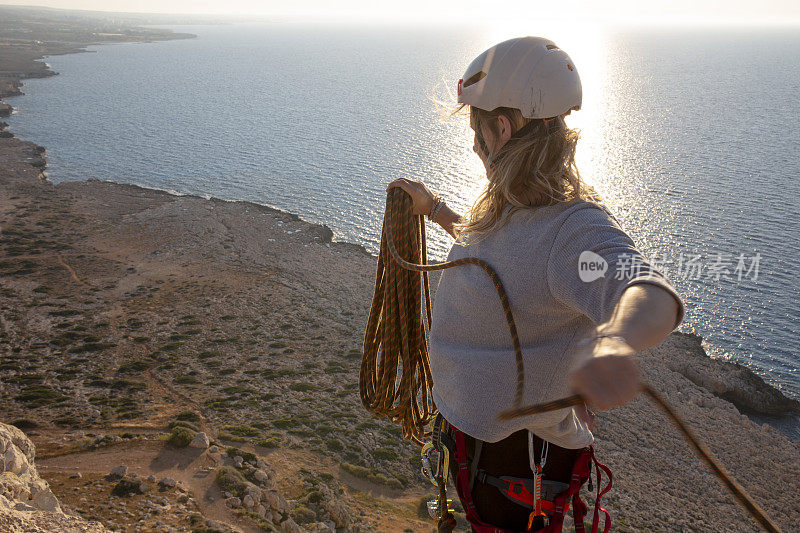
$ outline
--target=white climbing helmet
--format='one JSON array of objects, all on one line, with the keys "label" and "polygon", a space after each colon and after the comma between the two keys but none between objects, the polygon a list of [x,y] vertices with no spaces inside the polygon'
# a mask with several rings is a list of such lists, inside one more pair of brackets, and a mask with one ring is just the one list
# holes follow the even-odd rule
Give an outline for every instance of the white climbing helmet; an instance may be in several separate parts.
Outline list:
[{"label": "white climbing helmet", "polygon": [[458,85],[458,102],[489,111],[502,107],[518,108],[526,118],[539,119],[555,117],[580,108],[582,100],[582,88],[578,72],[569,56],[549,39],[529,36],[504,41],[488,49],[471,62]]}]

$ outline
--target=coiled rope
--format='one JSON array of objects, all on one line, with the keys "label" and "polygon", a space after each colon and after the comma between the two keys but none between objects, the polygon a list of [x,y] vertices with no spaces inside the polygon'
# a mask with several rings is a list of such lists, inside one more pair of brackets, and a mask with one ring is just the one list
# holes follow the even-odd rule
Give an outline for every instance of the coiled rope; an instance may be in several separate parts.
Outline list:
[{"label": "coiled rope", "polygon": [[[492,280],[504,310],[514,350],[517,374],[516,390],[513,407],[498,416],[501,421],[585,404],[585,400],[579,395],[530,406],[522,406],[524,387],[524,366],[519,338],[509,302],[500,278],[491,266],[483,260],[471,257],[431,265],[427,264],[425,240],[425,225],[423,217],[412,215],[410,196],[399,188],[393,188],[388,192],[378,263],[374,296],[365,334],[363,355],[359,381],[362,402],[367,410],[380,417],[384,416],[402,425],[404,437],[419,444],[426,435],[425,428],[435,413],[432,397],[432,383],[422,311],[423,302],[429,327],[431,319],[430,293],[427,272],[471,264],[481,267]],[[659,393],[647,384],[642,384],[642,391],[665,412],[697,454],[734,497],[765,530],[772,533],[781,533],[780,529],[734,479]],[[452,515],[443,511],[439,526],[440,531],[452,531],[454,524]],[[440,509],[447,509],[443,482],[439,487]],[[389,255],[394,261],[386,261]]]},{"label": "coiled rope", "polygon": [[[378,263],[374,296],[365,333],[360,379],[361,402],[367,410],[380,417],[385,416],[394,422],[401,421],[404,437],[419,444],[426,435],[425,428],[435,413],[431,396],[432,382],[421,306],[424,300],[428,326],[431,320],[430,292],[427,273],[472,263],[482,268],[492,280],[502,304],[512,339],[517,367],[517,384],[514,405],[521,406],[524,389],[524,368],[521,347],[511,308],[500,278],[491,266],[483,260],[471,257],[431,265],[427,264],[424,217],[411,214],[412,202],[410,196],[399,188],[393,188],[388,192]],[[424,290],[421,298],[419,276],[411,272],[422,272]],[[397,370],[401,370],[399,387],[397,381]],[[417,395],[421,396],[422,407],[417,403]],[[402,360],[402,369],[398,369],[397,360]],[[387,261],[387,256],[391,256],[394,261]]]}]

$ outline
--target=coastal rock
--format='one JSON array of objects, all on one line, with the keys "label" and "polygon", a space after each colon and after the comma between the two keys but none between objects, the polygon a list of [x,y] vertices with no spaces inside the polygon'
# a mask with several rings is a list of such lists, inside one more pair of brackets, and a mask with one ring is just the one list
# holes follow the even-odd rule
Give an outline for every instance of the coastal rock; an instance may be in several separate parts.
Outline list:
[{"label": "coastal rock", "polygon": [[285,512],[287,508],[287,503],[285,499],[278,492],[269,490],[271,491],[264,491],[264,496],[265,500],[271,509],[280,513]]},{"label": "coastal rock", "polygon": [[240,498],[234,496],[232,497],[231,497],[226,500],[226,504],[231,508],[237,508],[241,506],[242,502]]},{"label": "coastal rock", "polygon": [[336,528],[346,528],[350,526],[350,517],[346,506],[342,502],[334,501],[326,501],[325,507],[336,526]]},{"label": "coastal rock", "polygon": [[281,533],[302,533],[303,529],[291,518],[289,518],[281,523]]},{"label": "coastal rock", "polygon": [[68,516],[64,514],[56,497],[51,491],[47,482],[40,478],[34,463],[35,447],[23,432],[14,426],[0,423],[0,531],[78,531],[96,533],[107,531],[99,524],[90,522],[78,517]]},{"label": "coastal rock", "polygon": [[262,490],[255,485],[247,481],[244,491],[246,495],[251,497],[254,502],[259,502],[262,498]]},{"label": "coastal rock", "polygon": [[175,479],[168,477],[166,477],[161,479],[158,483],[159,487],[163,490],[173,488],[177,485],[177,483]]},{"label": "coastal rock", "polygon": [[111,470],[107,477],[107,479],[111,481],[120,479],[124,477],[127,473],[128,469],[126,465],[118,465]]},{"label": "coastal rock", "polygon": [[259,469],[253,473],[253,477],[259,484],[265,485],[269,483],[270,479],[269,475],[263,470]]},{"label": "coastal rock", "polygon": [[694,334],[674,333],[672,334],[683,338],[687,348],[687,353],[694,356],[670,363],[670,368],[684,376],[696,385],[729,402],[745,413],[768,416],[779,416],[800,412],[800,402],[786,397],[778,390],[765,383],[763,379],[748,368],[736,363],[711,359],[701,345],[702,338]]},{"label": "coastal rock", "polygon": [[147,485],[131,479],[122,479],[116,484],[112,490],[112,495],[123,497],[135,494],[142,494],[147,491]]},{"label": "coastal rock", "polygon": [[210,443],[207,434],[203,432],[198,432],[195,436],[189,445],[189,447],[201,449],[205,449],[209,447]]}]

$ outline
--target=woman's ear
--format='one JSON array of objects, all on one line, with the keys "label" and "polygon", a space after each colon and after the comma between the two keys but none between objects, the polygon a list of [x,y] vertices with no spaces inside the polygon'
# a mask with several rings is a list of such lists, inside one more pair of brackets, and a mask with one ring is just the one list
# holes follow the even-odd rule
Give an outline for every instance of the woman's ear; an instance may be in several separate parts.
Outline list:
[{"label": "woman's ear", "polygon": [[504,145],[511,137],[513,135],[512,126],[507,116],[501,114],[497,117],[498,123],[498,139],[499,144],[498,148]]}]

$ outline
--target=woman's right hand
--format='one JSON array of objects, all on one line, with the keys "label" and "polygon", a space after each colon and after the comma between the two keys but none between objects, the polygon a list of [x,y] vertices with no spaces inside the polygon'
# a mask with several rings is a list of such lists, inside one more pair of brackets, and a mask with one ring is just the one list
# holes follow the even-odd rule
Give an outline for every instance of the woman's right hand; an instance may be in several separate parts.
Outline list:
[{"label": "woman's right hand", "polygon": [[424,183],[417,181],[412,181],[405,178],[400,178],[388,184],[387,191],[395,187],[399,187],[411,196],[412,200],[412,213],[416,215],[428,215],[432,208],[434,196],[425,185]]}]

